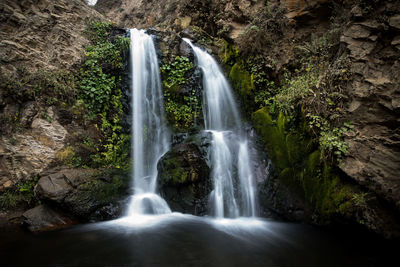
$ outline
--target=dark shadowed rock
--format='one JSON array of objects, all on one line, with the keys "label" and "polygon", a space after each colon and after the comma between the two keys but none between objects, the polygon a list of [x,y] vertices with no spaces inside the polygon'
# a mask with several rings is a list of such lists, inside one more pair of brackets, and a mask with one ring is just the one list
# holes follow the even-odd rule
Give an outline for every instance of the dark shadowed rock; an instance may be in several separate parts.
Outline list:
[{"label": "dark shadowed rock", "polygon": [[77,222],[77,221],[73,219],[68,215],[64,214],[63,212],[57,211],[53,209],[46,205],[40,205],[23,213],[22,217],[23,219],[23,224],[26,225],[29,230],[33,232],[39,232],[58,229],[68,226]]},{"label": "dark shadowed rock", "polygon": [[96,171],[88,169],[62,169],[41,178],[35,188],[35,193],[37,197],[45,202],[48,202],[83,220],[104,220],[118,217],[122,211],[122,202],[129,194],[129,189],[130,177],[129,172],[117,170]]},{"label": "dark shadowed rock", "polygon": [[173,211],[178,211],[198,215],[202,215],[206,213],[206,208],[208,200],[208,196],[211,190],[210,174],[210,170],[197,145],[193,144],[180,144],[175,146],[161,158],[158,164],[158,182],[160,193],[166,200]]}]

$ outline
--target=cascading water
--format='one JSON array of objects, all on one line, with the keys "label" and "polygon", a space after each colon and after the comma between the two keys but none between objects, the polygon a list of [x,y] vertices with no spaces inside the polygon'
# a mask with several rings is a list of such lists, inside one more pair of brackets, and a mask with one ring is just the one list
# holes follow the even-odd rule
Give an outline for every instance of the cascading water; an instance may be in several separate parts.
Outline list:
[{"label": "cascading water", "polygon": [[[226,217],[235,218],[241,216],[256,216],[255,192],[253,182],[253,176],[247,138],[241,129],[241,123],[239,113],[228,83],[215,60],[208,53],[193,45],[187,40],[194,50],[199,66],[203,72],[203,82],[204,92],[203,111],[205,119],[205,131],[211,133],[212,138],[210,154],[211,165],[214,188],[210,197],[214,214],[218,218]],[[133,194],[128,211],[128,215],[159,214],[172,213],[167,204],[156,192],[157,163],[161,156],[168,151],[169,145],[168,141],[169,136],[165,121],[163,98],[157,56],[152,38],[142,30],[130,29],[131,38],[130,59],[131,63],[132,113]]]},{"label": "cascading water", "polygon": [[131,29],[130,34],[131,42],[130,51],[132,102],[132,144],[133,166],[133,187],[134,193],[131,199],[128,211],[129,216],[140,214],[162,214],[171,212],[167,204],[156,192],[157,162],[169,147],[168,139],[169,135],[166,127],[163,106],[163,97],[159,73],[159,68],[157,56],[152,37],[146,34],[143,30]]},{"label": "cascading water", "polygon": [[[253,174],[246,135],[242,132],[240,119],[237,107],[231,92],[230,86],[213,57],[206,52],[192,44],[190,40],[184,39],[193,49],[199,65],[203,72],[203,82],[204,92],[203,111],[205,119],[205,129],[212,134],[211,156],[212,172],[214,187],[211,196],[215,217],[223,217],[256,216],[256,210],[255,191]],[[238,182],[237,191],[235,191],[235,176],[233,171],[237,165],[237,174]]]}]

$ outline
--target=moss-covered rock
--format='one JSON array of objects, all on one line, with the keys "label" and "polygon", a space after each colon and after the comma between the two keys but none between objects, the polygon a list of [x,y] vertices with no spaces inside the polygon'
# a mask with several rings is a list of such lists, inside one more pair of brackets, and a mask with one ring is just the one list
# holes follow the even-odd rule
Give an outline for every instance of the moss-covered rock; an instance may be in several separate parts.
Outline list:
[{"label": "moss-covered rock", "polygon": [[253,93],[254,89],[253,75],[247,72],[244,68],[240,63],[235,63],[232,67],[229,74],[229,79],[232,85],[238,92],[242,97],[245,97]]},{"label": "moss-covered rock", "polygon": [[261,204],[289,219],[305,221],[320,224],[345,223],[361,224],[372,230],[388,236],[399,235],[398,220],[390,214],[384,204],[380,203],[376,196],[357,185],[346,180],[338,170],[328,164],[321,156],[317,141],[312,138],[304,125],[289,125],[287,117],[281,113],[275,120],[266,108],[262,108],[253,114],[254,127],[261,136],[275,168],[274,174],[263,184],[259,187],[259,191]]},{"label": "moss-covered rock", "polygon": [[343,183],[335,172],[327,164],[322,162],[319,150],[314,141],[302,127],[289,129],[287,126],[287,118],[281,113],[276,120],[273,120],[267,108],[262,108],[253,114],[254,125],[256,129],[262,137],[273,163],[274,163],[279,180],[308,205],[308,212],[316,213],[322,221],[328,221],[338,216],[347,217],[351,215],[357,208],[353,200],[358,191],[354,188]]},{"label": "moss-covered rock", "polygon": [[130,177],[129,172],[120,170],[108,170],[102,171],[86,169],[62,169],[54,172],[40,179],[35,189],[36,196],[44,202],[58,207],[83,220],[104,220],[118,217],[121,213],[122,209],[122,203],[129,194]]},{"label": "moss-covered rock", "polygon": [[207,204],[208,196],[211,190],[210,174],[210,170],[197,145],[191,143],[187,144],[183,143],[175,146],[161,158],[158,164],[158,184],[161,195],[166,199],[172,210],[199,215],[205,214]]}]

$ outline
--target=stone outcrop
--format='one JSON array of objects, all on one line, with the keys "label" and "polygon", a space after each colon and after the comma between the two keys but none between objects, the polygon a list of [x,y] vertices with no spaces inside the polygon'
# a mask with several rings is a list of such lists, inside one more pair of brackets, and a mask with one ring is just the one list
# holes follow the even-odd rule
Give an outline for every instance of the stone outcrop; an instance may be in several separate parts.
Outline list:
[{"label": "stone outcrop", "polygon": [[187,0],[181,1],[172,0],[158,1],[137,1],[115,0],[111,1],[105,0],[99,0],[95,7],[100,12],[106,14],[107,17],[112,18],[114,22],[123,27],[134,27],[145,28],[154,27],[160,29],[172,29],[179,31],[191,26],[196,26],[214,35],[224,32],[225,36],[237,37],[256,13],[263,7],[265,0],[259,0],[254,1],[248,0],[197,0],[191,1]]},{"label": "stone outcrop", "polygon": [[64,169],[58,170],[48,171],[48,175],[42,177],[38,182],[35,188],[35,195],[44,202],[53,205],[82,220],[102,220],[115,218],[121,215],[123,206],[123,202],[129,194],[130,174],[122,171],[99,171],[88,169]]},{"label": "stone outcrop", "polygon": [[83,46],[88,44],[87,40],[82,34],[88,21],[92,19],[106,19],[82,0],[58,0],[54,1],[46,0],[34,0],[20,1],[4,0],[0,2],[0,73],[5,74],[15,72],[17,67],[23,67],[29,70],[36,70],[40,68],[51,69],[69,69],[75,64],[79,63],[83,55]]},{"label": "stone outcrop", "polygon": [[[44,70],[54,71],[71,70],[79,64],[84,55],[83,48],[89,43],[83,32],[91,19],[106,20],[103,16],[90,7],[83,0],[74,0],[70,1],[62,0],[53,1],[43,0],[11,1],[0,1],[0,75],[2,79],[6,77],[16,77],[15,82],[26,77],[18,77],[18,70],[23,69],[31,73]],[[3,92],[3,87],[0,91],[0,115],[3,119],[1,123],[14,124],[15,133],[6,135],[0,137],[0,191],[14,185],[19,181],[30,180],[35,176],[40,174],[56,161],[56,155],[65,145],[68,135],[67,129],[59,123],[58,108],[46,106],[34,100],[18,99],[17,93]],[[8,125],[2,125],[1,133],[7,132]]]},{"label": "stone outcrop", "polygon": [[40,174],[49,167],[56,158],[57,152],[64,147],[64,142],[68,132],[57,120],[57,115],[53,112],[54,108],[50,107],[47,112],[47,120],[37,116],[31,118],[34,113],[30,104],[23,111],[22,121],[27,124],[31,121],[31,126],[28,131],[17,134],[10,138],[1,137],[0,142],[0,190],[13,185],[22,180],[26,180],[33,179],[33,177]]},{"label": "stone outcrop", "polygon": [[400,34],[398,26],[398,21],[400,10],[400,6],[393,3],[387,3],[378,11],[396,13],[389,17],[387,22],[378,21],[374,18],[359,18],[347,26],[340,39],[344,46],[348,49],[351,60],[351,71],[354,75],[347,89],[351,96],[351,100],[348,107],[348,118],[352,120],[355,126],[355,131],[347,137],[347,141],[350,145],[350,150],[348,155],[339,167],[351,178],[396,206],[400,212],[400,179],[399,175],[400,161],[400,121],[399,117],[400,107],[400,79],[398,74],[400,66],[400,51],[397,46],[396,39]]},{"label": "stone outcrop", "polygon": [[160,193],[166,200],[173,211],[183,212],[198,215],[204,215],[206,212],[208,197],[211,190],[210,170],[197,145],[190,143],[183,143],[175,146],[160,159],[157,168],[159,174],[157,180]]}]

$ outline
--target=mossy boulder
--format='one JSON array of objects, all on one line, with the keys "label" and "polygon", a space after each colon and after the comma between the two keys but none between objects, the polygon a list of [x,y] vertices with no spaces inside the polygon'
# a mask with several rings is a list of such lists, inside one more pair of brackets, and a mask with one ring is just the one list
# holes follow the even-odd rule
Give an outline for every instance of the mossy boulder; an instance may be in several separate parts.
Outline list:
[{"label": "mossy boulder", "polygon": [[35,194],[42,202],[47,203],[63,210],[84,221],[95,221],[115,218],[121,215],[123,202],[129,195],[129,191],[130,177],[129,172],[120,170],[106,170],[102,171],[87,169],[63,169],[51,172],[46,176],[42,177],[35,188]]},{"label": "mossy boulder", "polygon": [[177,211],[199,215],[205,215],[208,200],[208,196],[211,190],[210,170],[197,145],[190,143],[189,144],[183,143],[175,146],[161,158],[158,164],[158,184],[160,193],[166,200],[173,211]]}]

